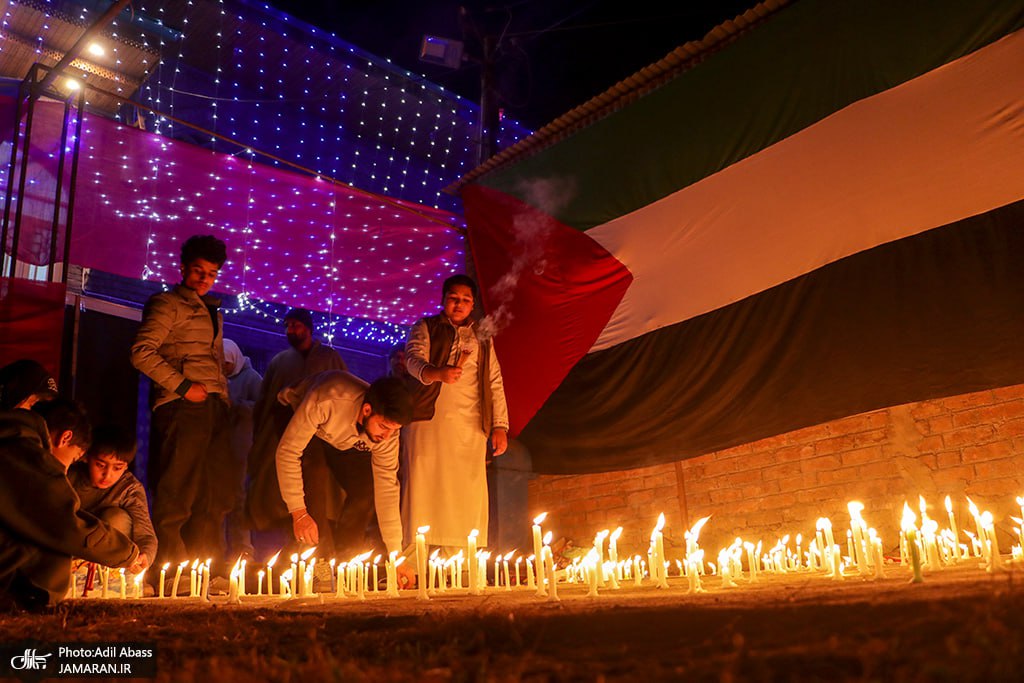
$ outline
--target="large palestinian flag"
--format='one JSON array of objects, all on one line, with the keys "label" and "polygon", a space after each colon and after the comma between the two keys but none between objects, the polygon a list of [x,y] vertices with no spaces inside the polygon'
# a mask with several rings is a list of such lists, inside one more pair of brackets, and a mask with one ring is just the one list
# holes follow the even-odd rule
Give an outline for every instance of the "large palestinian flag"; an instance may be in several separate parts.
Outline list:
[{"label": "large palestinian flag", "polygon": [[488,307],[503,327],[496,338],[514,423],[541,473],[571,473],[620,469],[682,459],[871,409],[1024,382],[1024,7],[1022,0],[801,0],[770,13],[734,40],[694,57],[691,64],[663,86],[549,146],[496,168],[463,188],[471,245]]}]

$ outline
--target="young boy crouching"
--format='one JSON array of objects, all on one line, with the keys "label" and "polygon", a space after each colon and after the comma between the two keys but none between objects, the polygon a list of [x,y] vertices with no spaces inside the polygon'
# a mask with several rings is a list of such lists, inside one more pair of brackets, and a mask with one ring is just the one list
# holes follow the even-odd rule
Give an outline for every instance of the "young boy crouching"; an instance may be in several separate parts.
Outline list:
[{"label": "young boy crouching", "polygon": [[81,501],[81,509],[94,515],[133,540],[139,547],[139,562],[142,569],[148,568],[156,556],[157,538],[151,521],[146,493],[142,484],[128,469],[135,456],[137,447],[134,437],[117,427],[105,426],[94,430],[92,444],[83,460],[69,468],[68,477]]}]

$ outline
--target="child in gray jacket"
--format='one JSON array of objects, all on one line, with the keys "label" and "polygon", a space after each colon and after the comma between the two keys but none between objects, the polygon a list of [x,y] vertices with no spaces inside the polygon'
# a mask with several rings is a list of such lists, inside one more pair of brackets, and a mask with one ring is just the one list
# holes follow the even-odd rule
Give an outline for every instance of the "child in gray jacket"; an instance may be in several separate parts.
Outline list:
[{"label": "child in gray jacket", "polygon": [[92,444],[83,461],[75,464],[68,470],[68,478],[81,501],[81,509],[94,515],[133,540],[139,547],[141,568],[149,567],[156,557],[157,539],[151,520],[145,490],[142,484],[128,469],[136,454],[135,438],[116,426],[104,426],[94,430]]}]

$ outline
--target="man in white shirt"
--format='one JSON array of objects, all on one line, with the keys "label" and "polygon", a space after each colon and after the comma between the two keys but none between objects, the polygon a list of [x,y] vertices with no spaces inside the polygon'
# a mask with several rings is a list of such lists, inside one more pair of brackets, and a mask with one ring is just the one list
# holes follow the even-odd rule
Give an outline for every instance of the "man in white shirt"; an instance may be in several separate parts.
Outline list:
[{"label": "man in white shirt", "polygon": [[[375,507],[382,537],[388,552],[402,552],[402,530],[399,505],[400,493],[398,478],[399,429],[412,420],[412,397],[405,383],[396,378],[382,378],[369,385],[348,372],[330,369],[280,391],[278,399],[296,410],[278,445],[276,462],[281,495],[292,518],[295,537],[300,544],[317,546],[320,557],[348,558],[369,549],[365,539],[366,526]],[[304,494],[301,457],[311,449],[320,449],[332,473],[346,493],[342,514],[334,533],[324,519],[315,519],[307,508]]]}]

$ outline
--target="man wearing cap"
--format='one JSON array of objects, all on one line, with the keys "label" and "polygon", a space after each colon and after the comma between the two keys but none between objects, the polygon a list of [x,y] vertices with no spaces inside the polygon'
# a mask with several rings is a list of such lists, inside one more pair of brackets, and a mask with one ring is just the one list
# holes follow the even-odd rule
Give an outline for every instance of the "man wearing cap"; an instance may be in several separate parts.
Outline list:
[{"label": "man wearing cap", "polygon": [[[268,365],[253,412],[255,428],[254,441],[249,457],[250,486],[247,496],[247,510],[254,529],[267,530],[287,521],[288,513],[281,497],[275,461],[275,455],[279,441],[292,416],[292,407],[278,402],[277,397],[282,389],[321,372],[329,370],[347,370],[346,364],[336,350],[314,339],[315,328],[311,312],[293,307],[284,317],[286,335],[289,347],[275,356]],[[313,455],[302,460],[303,478],[309,500],[325,506],[321,501],[332,496],[335,501],[340,501],[340,490],[333,482],[323,458]]]}]

